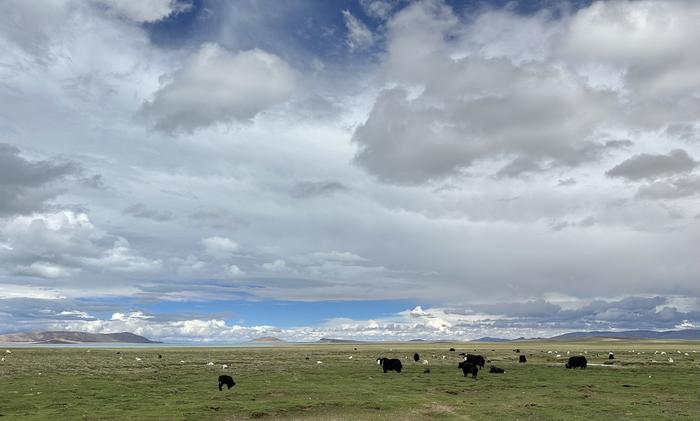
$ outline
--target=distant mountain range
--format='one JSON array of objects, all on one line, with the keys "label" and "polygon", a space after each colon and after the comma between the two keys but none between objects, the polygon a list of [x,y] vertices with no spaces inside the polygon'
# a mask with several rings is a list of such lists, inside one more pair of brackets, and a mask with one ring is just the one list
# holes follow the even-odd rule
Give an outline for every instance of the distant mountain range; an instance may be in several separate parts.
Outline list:
[{"label": "distant mountain range", "polygon": [[[42,332],[16,333],[0,335],[0,343],[68,344],[85,343],[160,343],[129,332],[124,332],[104,334],[99,334],[71,331],[46,331]],[[682,330],[658,331],[649,330],[572,332],[548,338],[518,338],[513,340],[494,337],[483,337],[470,342],[502,342],[543,340],[564,341],[600,338],[615,339],[644,339],[667,340],[700,340],[700,329],[686,329]],[[321,338],[317,343],[336,344],[352,344],[369,343],[366,341],[331,338]],[[287,342],[275,337],[261,337],[249,341],[249,343],[270,344],[280,344]],[[442,343],[459,342],[452,340],[431,340],[413,339],[408,342]]]},{"label": "distant mountain range", "polygon": [[483,338],[476,339],[471,342],[508,342],[512,340],[507,339],[491,337],[481,337]]},{"label": "distant mountain range", "polygon": [[61,344],[90,343],[160,343],[129,332],[124,332],[104,334],[99,334],[71,331],[45,331],[43,332],[17,333],[0,335],[0,342],[13,343]]},{"label": "distant mountain range", "polygon": [[587,338],[603,338],[626,339],[649,339],[690,340],[700,340],[700,329],[685,329],[683,330],[660,331],[642,330],[620,331],[603,331],[581,332],[573,332],[549,338],[553,340],[567,340]]}]

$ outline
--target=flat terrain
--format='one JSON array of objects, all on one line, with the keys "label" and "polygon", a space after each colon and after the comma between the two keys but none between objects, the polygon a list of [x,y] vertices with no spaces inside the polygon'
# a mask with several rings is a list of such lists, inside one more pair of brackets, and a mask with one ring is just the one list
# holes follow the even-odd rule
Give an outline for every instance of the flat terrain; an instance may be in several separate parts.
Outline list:
[{"label": "flat terrain", "polygon": [[[562,343],[546,341],[517,343],[293,345],[273,347],[229,348],[97,349],[12,349],[10,355],[0,349],[5,361],[0,364],[0,418],[4,420],[199,420],[278,419],[359,420],[363,419],[570,420],[700,420],[700,342],[672,342],[586,341]],[[489,374],[487,369],[479,372],[477,380],[465,378],[457,367],[460,351],[481,354],[506,370],[506,374]],[[403,359],[403,373],[383,373],[374,360],[380,356]],[[591,366],[585,370],[568,370],[563,367],[569,350],[571,356],[585,352]],[[219,374],[231,374],[238,383],[232,390],[218,391],[217,380]],[[519,348],[529,362],[518,364],[514,348]],[[413,351],[429,361],[427,365],[412,362]],[[605,365],[609,350],[616,352],[613,365]]]}]

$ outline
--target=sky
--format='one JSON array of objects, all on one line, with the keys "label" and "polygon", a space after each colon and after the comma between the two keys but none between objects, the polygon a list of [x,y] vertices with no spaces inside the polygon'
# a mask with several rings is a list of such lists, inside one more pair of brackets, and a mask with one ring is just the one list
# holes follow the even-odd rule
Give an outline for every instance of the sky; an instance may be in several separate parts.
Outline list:
[{"label": "sky", "polygon": [[127,331],[168,342],[235,343],[266,335],[299,342],[327,337],[366,340],[454,339],[540,337],[578,330],[700,328],[700,2],[692,0],[591,1],[369,0],[307,1],[240,0],[8,0],[0,4],[0,333],[42,330]]}]

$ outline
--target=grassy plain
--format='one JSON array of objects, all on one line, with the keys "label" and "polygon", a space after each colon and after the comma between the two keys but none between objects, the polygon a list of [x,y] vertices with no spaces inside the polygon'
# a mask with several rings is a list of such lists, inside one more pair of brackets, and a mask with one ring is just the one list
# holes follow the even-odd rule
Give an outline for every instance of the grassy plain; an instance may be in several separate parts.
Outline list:
[{"label": "grassy plain", "polygon": [[[0,420],[234,420],[245,419],[394,420],[454,419],[475,420],[700,420],[700,342],[600,341],[500,343],[324,344],[239,348],[87,349],[13,349],[0,364]],[[507,370],[505,374],[489,374],[487,369],[479,372],[478,379],[464,378],[457,367],[460,351],[482,354],[494,364]],[[403,373],[383,373],[374,360],[379,356],[403,359]],[[585,370],[568,370],[563,367],[568,351],[573,355],[585,352],[591,366]],[[232,390],[218,391],[218,374],[231,374],[238,383]],[[519,348],[529,362],[518,364],[514,348]],[[413,351],[429,361],[427,365],[412,362]],[[613,365],[605,365],[609,350],[616,352]]]}]

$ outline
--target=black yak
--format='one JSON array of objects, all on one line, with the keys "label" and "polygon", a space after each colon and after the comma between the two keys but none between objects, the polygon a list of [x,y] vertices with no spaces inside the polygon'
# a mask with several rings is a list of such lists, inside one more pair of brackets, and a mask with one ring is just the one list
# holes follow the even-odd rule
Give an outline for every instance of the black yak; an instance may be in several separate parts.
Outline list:
[{"label": "black yak", "polygon": [[585,356],[571,356],[565,366],[567,369],[570,368],[581,368],[585,369],[587,366],[587,360]]},{"label": "black yak", "polygon": [[492,365],[491,364],[489,372],[492,373],[504,373],[505,371],[504,369],[496,367]]},{"label": "black yak", "polygon": [[455,352],[455,349],[454,348],[450,348],[449,351],[451,352]]},{"label": "black yak", "polygon": [[388,371],[395,371],[398,373],[400,373],[402,369],[402,362],[398,359],[390,359],[382,357],[377,359],[377,364],[382,367],[384,374]]},{"label": "black yak", "polygon": [[614,355],[613,352],[609,352],[608,357],[609,360],[613,360],[614,359]]},{"label": "black yak", "polygon": [[484,366],[486,361],[485,360],[483,356],[479,355],[477,355],[467,354],[464,359],[466,362],[476,364],[474,365],[478,366],[483,369]]},{"label": "black yak", "polygon": [[465,378],[470,373],[475,380],[478,372],[478,370],[477,365],[473,363],[467,361],[463,361],[458,364],[458,368],[462,370]]},{"label": "black yak", "polygon": [[415,362],[418,362],[420,359],[420,357],[418,353],[414,353],[413,358]]},{"label": "black yak", "polygon": [[526,363],[527,361],[526,356],[524,355],[520,355],[519,358],[519,363]]},{"label": "black yak", "polygon": [[220,375],[218,379],[218,386],[220,391],[222,390],[222,386],[225,385],[230,389],[231,389],[231,387],[235,386],[236,383],[232,377],[228,375]]}]

